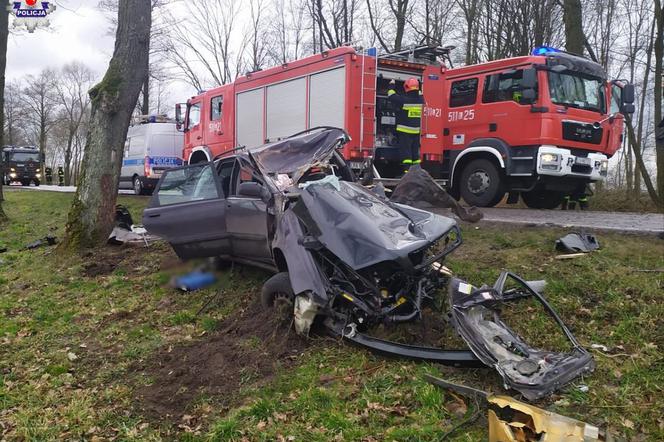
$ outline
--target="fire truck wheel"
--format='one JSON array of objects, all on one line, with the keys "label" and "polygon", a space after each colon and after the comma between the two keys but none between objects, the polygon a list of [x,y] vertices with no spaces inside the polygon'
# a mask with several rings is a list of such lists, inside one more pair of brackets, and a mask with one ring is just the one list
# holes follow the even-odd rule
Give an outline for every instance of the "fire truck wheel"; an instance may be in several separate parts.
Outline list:
[{"label": "fire truck wheel", "polygon": [[497,166],[491,161],[487,159],[475,159],[467,164],[461,173],[459,184],[459,189],[461,197],[471,206],[484,207],[493,207],[503,198],[505,191],[501,173]]},{"label": "fire truck wheel", "polygon": [[524,202],[529,208],[538,209],[553,209],[559,206],[563,201],[565,194],[564,192],[554,191],[550,191],[539,188],[535,188],[534,190],[527,192],[522,192],[521,195]]},{"label": "fire truck wheel", "polygon": [[133,180],[133,186],[134,194],[137,195],[144,195],[145,193],[142,182],[138,176],[135,176]]}]

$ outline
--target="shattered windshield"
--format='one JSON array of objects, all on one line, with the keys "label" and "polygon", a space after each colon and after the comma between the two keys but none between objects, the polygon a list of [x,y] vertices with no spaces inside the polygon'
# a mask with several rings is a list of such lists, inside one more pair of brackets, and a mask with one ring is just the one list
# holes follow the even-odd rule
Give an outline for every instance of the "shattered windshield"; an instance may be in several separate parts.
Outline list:
[{"label": "shattered windshield", "polygon": [[30,161],[39,162],[39,152],[14,152],[9,154],[9,161],[18,162],[26,162]]},{"label": "shattered windshield", "polygon": [[553,103],[561,105],[604,113],[605,104],[603,83],[600,79],[588,77],[583,77],[575,73],[567,72],[563,73],[549,72],[548,75],[550,96]]}]

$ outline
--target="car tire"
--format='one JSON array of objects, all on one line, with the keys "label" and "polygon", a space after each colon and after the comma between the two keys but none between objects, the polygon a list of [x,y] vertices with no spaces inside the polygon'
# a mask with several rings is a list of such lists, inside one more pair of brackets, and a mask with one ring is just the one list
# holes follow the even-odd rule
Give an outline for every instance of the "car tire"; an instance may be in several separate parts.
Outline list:
[{"label": "car tire", "polygon": [[479,207],[492,207],[501,201],[505,194],[505,189],[501,172],[495,163],[487,159],[474,159],[467,164],[461,172],[458,189],[460,195],[468,205]]},{"label": "car tire", "polygon": [[132,183],[133,189],[135,195],[144,195],[145,191],[142,182],[138,176],[134,176]]},{"label": "car tire", "polygon": [[261,303],[264,308],[277,310],[282,306],[290,306],[291,312],[294,300],[294,294],[292,289],[288,272],[281,272],[274,275],[263,284],[261,295]]},{"label": "car tire", "polygon": [[555,191],[548,191],[540,188],[536,188],[528,192],[522,192],[521,196],[527,207],[534,209],[554,209],[560,205],[563,201],[565,196],[565,192]]},{"label": "car tire", "polygon": [[22,186],[24,186],[29,187],[30,185],[30,181],[28,180],[22,180],[21,182]]},{"label": "car tire", "polygon": [[40,186],[40,182],[37,178],[36,180],[35,178],[34,183],[36,187]]}]

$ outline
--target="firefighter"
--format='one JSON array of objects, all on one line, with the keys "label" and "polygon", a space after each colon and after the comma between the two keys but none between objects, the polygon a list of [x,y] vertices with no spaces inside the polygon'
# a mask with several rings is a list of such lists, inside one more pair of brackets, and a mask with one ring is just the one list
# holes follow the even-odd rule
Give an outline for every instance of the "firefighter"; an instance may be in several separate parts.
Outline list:
[{"label": "firefighter", "polygon": [[395,80],[390,80],[390,87],[387,92],[389,100],[397,109],[396,124],[397,138],[404,172],[407,172],[411,165],[420,163],[420,133],[422,109],[424,101],[419,89],[419,79],[411,77],[404,82],[404,88],[405,94],[399,94],[394,90]]},{"label": "firefighter", "polygon": [[64,186],[64,170],[62,166],[58,166],[58,180],[59,186]]},{"label": "firefighter", "polygon": [[45,175],[46,181],[48,185],[51,185],[53,180],[52,169],[51,167],[46,167],[45,170]]},{"label": "firefighter", "polygon": [[578,201],[580,211],[581,210],[586,210],[588,207],[588,191],[586,186],[584,186],[581,191],[576,191],[566,195],[562,203],[561,210],[575,210]]}]

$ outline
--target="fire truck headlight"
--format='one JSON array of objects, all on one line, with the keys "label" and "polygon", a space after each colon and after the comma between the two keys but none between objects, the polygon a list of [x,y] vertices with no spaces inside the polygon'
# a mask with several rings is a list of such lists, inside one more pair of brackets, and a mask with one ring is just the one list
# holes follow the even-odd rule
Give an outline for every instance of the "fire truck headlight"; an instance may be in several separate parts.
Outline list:
[{"label": "fire truck headlight", "polygon": [[17,176],[17,174],[13,172],[9,174],[10,178],[16,178]]},{"label": "fire truck headlight", "polygon": [[602,160],[600,166],[600,174],[605,175],[608,173],[608,160]]},{"label": "fire truck headlight", "polygon": [[542,168],[555,170],[559,169],[561,160],[561,155],[553,153],[542,153],[540,156],[540,163]]}]

